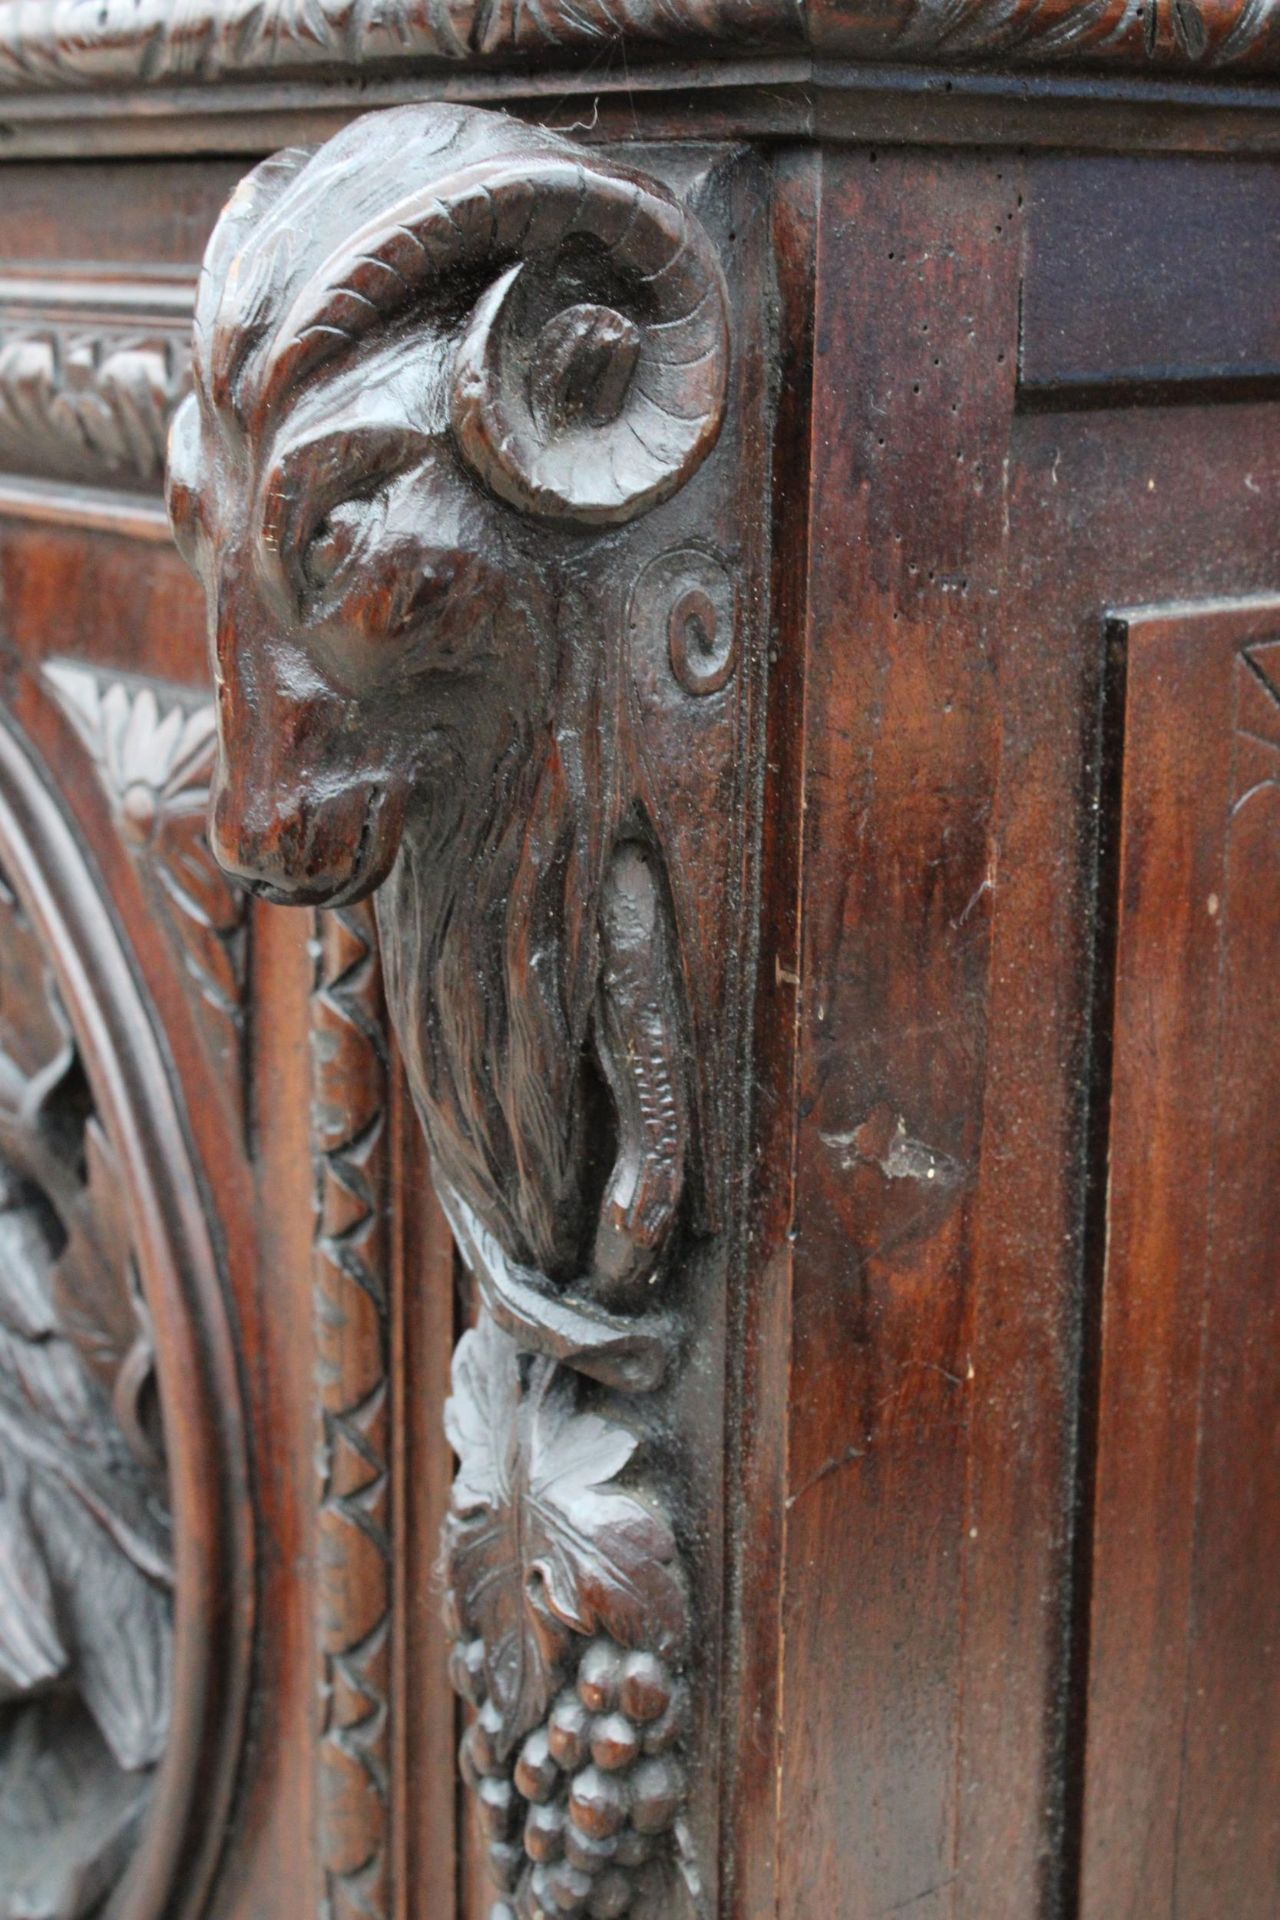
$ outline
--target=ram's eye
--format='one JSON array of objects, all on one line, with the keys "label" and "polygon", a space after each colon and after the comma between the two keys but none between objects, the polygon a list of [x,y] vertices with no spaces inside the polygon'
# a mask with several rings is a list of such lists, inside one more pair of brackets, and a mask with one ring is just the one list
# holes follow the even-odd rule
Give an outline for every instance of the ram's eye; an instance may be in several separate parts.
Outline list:
[{"label": "ram's eye", "polygon": [[348,500],[333,507],[316,526],[304,550],[302,564],[308,586],[319,592],[329,586],[358,544],[363,524],[369,513],[369,502],[364,500]]}]

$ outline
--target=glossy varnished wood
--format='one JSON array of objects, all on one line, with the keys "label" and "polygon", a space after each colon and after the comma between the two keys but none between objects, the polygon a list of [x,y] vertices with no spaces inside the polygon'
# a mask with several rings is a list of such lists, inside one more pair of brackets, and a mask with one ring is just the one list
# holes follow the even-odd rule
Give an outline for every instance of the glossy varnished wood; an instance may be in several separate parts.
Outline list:
[{"label": "glossy varnished wood", "polygon": [[1267,1167],[1278,1095],[1269,1047],[1276,920],[1276,770],[1280,760],[1280,706],[1275,685],[1280,601],[1190,603],[1118,618],[1112,629],[1114,700],[1123,703],[1115,894],[1116,982],[1106,1255],[1102,1312],[1087,1731],[1083,1914],[1191,1915],[1219,1908],[1248,1917],[1272,1912],[1277,1870],[1277,1622],[1274,1584],[1259,1574],[1277,1553],[1274,1216]]},{"label": "glossy varnished wood", "polygon": [[[114,1920],[490,1920],[496,1865],[521,1907],[762,1920],[1263,1920],[1275,1907],[1275,1216],[1276,470],[1275,13],[1264,7],[709,7],[568,9],[393,7],[159,10],[29,3],[0,51],[6,149],[67,156],[0,172],[0,644],[7,729],[45,773],[79,904],[125,969],[141,1045],[114,1031],[89,1076],[94,1099],[145,1055],[182,1143],[154,1176],[195,1194],[196,1285],[149,1274],[179,1549],[175,1725]],[[646,1790],[661,1877],[611,1867],[607,1784],[564,1866],[566,1793],[539,1735],[587,1772],[570,1685],[596,1687],[586,1733],[611,1763],[654,1722],[611,1712],[629,1657],[689,1710]],[[269,166],[214,249],[174,491],[183,537],[219,607],[226,798],[214,840],[242,877],[311,903],[289,914],[216,872],[201,817],[215,771],[205,612],[164,524],[159,449],[191,375],[195,272],[228,192],[273,147],[346,130],[333,154]],[[638,364],[679,421],[613,459],[542,460],[549,443],[623,419]],[[384,844],[356,818],[354,762],[399,785]],[[468,152],[440,181],[408,143],[445,128]],[[320,214],[252,233],[309,178]],[[507,1464],[537,1456],[541,1510],[527,1513]],[[419,753],[429,731],[459,745],[451,785]],[[423,267],[392,210],[414,176]],[[519,127],[425,99],[512,103]],[[50,923],[53,971],[68,977],[79,937]],[[425,576],[463,585],[430,627]],[[52,831],[17,855],[47,881]],[[429,786],[462,824],[433,838]],[[487,1665],[515,1636],[525,1676]],[[531,776],[552,744],[566,788]],[[124,1237],[98,1174],[101,1234]]]}]

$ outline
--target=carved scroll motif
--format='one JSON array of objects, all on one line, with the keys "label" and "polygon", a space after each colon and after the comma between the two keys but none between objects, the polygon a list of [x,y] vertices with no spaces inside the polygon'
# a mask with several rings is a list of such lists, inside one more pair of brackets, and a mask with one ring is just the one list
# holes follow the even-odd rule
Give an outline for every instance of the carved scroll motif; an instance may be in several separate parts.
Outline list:
[{"label": "carved scroll motif", "polygon": [[317,1572],[318,1630],[321,1661],[320,1854],[326,1920],[389,1914],[391,1543],[390,1538],[391,1408],[387,1200],[387,1049],[383,997],[372,910],[364,903],[317,916],[312,1007],[312,1138],[316,1180],[315,1287],[316,1387],[320,1426]]},{"label": "carved scroll motif", "polygon": [[[358,121],[313,155],[289,151],[260,166],[234,197],[210,243],[196,320],[195,400],[174,421],[168,487],[175,534],[215,604],[220,743],[210,829],[219,860],[265,900],[327,908],[318,1002],[346,1024],[325,1034],[321,1078],[369,1026],[370,1007],[349,990],[367,961],[354,905],[374,890],[388,1004],[441,1198],[476,1288],[480,1320],[458,1347],[447,1427],[460,1460],[443,1560],[457,1684],[475,1710],[462,1750],[499,1895],[494,1916],[675,1916],[701,1912],[703,1857],[691,1814],[701,1687],[681,1434],[673,1430],[690,1296],[723,1223],[723,1014],[731,971],[730,896],[743,859],[735,812],[737,600],[729,564],[706,544],[657,555],[662,503],[693,487],[726,419],[730,364],[725,281],[705,227],[667,187],[498,116],[436,105]],[[337,1225],[317,1239],[320,1325],[359,1308],[357,1379],[327,1366],[320,1395],[379,1553],[385,1489],[378,1276],[361,1270],[375,1238],[382,1127],[363,1093],[317,1161]],[[370,1735],[359,1761],[376,1776],[376,1667],[354,1723]]]}]

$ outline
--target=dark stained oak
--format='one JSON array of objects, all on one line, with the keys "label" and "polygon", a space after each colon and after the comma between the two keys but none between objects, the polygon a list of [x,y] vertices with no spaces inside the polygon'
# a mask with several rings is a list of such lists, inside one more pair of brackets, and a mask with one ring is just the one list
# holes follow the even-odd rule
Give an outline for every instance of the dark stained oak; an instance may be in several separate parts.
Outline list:
[{"label": "dark stained oak", "polygon": [[477,8],[448,0],[27,0],[0,10],[0,1769],[0,1918],[109,1920],[1273,1920],[1280,1863],[1276,1209],[1280,505],[1275,6],[1241,0],[543,1]]}]

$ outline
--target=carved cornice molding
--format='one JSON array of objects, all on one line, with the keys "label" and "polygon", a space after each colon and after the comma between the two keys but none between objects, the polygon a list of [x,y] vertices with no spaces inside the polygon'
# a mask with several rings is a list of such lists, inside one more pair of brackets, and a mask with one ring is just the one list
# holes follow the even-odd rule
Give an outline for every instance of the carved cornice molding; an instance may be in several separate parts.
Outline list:
[{"label": "carved cornice molding", "polygon": [[1191,73],[1246,68],[1270,72],[1280,67],[1280,5],[1273,0],[1049,0],[959,0],[875,0],[861,5],[832,0],[812,7],[810,37],[817,50],[854,59],[1008,66],[1079,63],[1093,66]]},{"label": "carved cornice molding", "polygon": [[723,1322],[745,1005],[741,891],[752,861],[753,693],[763,613],[765,431],[759,318],[741,314],[733,348],[724,260],[765,242],[755,163],[741,151],[676,163],[680,190],[498,115],[435,105],[368,116],[314,153],[290,149],[254,170],[209,242],[196,319],[195,385],[171,435],[169,497],[178,544],[216,603],[220,747],[211,818],[214,852],[266,901],[325,908],[317,952],[317,1326],[326,1334],[318,1394],[336,1489],[322,1501],[322,1551],[357,1520],[368,1552],[359,1605],[331,1623],[344,1712],[324,1736],[354,1769],[340,1796],[364,1838],[345,1859],[380,1899],[386,1365],[380,1005],[365,898],[374,893],[387,1003],[439,1193],[475,1288],[479,1323],[458,1346],[447,1425],[459,1459],[443,1559],[455,1683],[475,1709],[462,1756],[506,1920],[585,1913],[685,1920],[704,1911],[716,1856],[713,1724],[719,1387],[689,1421],[689,1354]]},{"label": "carved cornice molding", "polygon": [[639,46],[723,46],[735,48],[802,40],[799,0],[655,0],[589,0],[569,6],[562,0],[498,0],[494,6],[461,0],[188,0],[19,0],[0,11],[0,92],[368,75],[467,62],[632,42]]},{"label": "carved cornice molding", "polygon": [[0,11],[0,92],[213,86],[234,82],[410,76],[472,65],[481,74],[510,56],[521,61],[614,49],[735,57],[762,49],[801,49],[857,60],[1017,66],[1071,62],[1127,70],[1275,72],[1280,66],[1279,0],[1011,0],[872,0],[863,4],[769,0],[508,0],[482,6],[474,0],[184,0],[13,0]]}]

